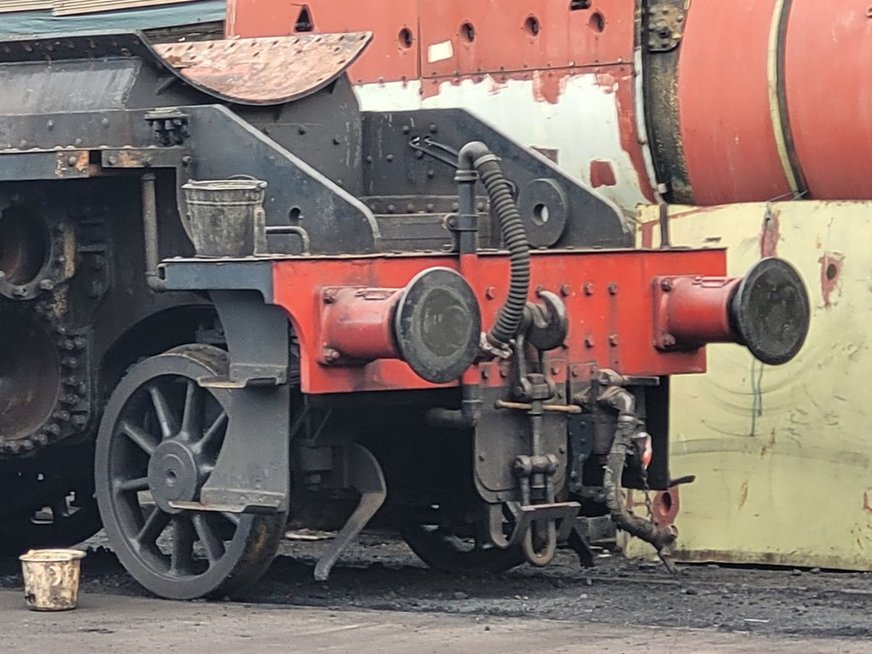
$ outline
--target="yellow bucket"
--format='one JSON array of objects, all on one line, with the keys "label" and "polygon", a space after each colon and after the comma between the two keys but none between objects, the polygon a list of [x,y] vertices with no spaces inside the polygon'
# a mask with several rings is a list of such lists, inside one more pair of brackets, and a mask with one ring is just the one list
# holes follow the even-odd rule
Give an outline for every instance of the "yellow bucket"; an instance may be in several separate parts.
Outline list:
[{"label": "yellow bucket", "polygon": [[80,550],[57,549],[47,549],[43,550],[32,550],[20,556],[25,588],[25,599],[29,609],[40,611],[62,611],[76,608],[80,576],[80,561],[86,554]]}]

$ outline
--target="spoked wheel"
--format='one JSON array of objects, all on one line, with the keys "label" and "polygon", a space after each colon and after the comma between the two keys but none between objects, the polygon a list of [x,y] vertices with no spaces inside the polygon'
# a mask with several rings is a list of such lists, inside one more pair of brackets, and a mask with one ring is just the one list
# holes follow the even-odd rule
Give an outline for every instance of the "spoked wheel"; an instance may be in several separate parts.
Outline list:
[{"label": "spoked wheel", "polygon": [[179,510],[169,503],[198,501],[200,491],[213,469],[227,430],[230,399],[228,390],[200,388],[196,379],[226,375],[228,364],[225,352],[211,346],[187,345],[142,361],[127,374],[109,400],[97,439],[96,462],[96,484],[99,507],[110,542],[123,565],[140,584],[157,595],[173,599],[228,596],[241,592],[260,577],[273,559],[283,535],[287,515],[261,516],[208,511]]},{"label": "spoked wheel", "polygon": [[76,544],[89,538],[100,529],[100,516],[90,482],[82,482],[66,492],[59,491],[56,496],[43,505],[9,516],[4,516],[0,522],[0,555],[19,555],[32,548],[65,548]]},{"label": "spoked wheel", "polygon": [[440,571],[450,573],[485,572],[492,573],[505,571],[522,564],[525,560],[520,547],[516,546],[503,549],[490,545],[482,545],[471,538],[464,538],[434,525],[416,525],[403,529],[403,537],[410,548],[427,566]]}]

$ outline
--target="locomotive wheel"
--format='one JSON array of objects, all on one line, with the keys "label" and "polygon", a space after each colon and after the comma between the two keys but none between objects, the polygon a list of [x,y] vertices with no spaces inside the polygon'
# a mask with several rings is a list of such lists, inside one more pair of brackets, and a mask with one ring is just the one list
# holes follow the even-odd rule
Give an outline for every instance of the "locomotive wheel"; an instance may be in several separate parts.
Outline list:
[{"label": "locomotive wheel", "polygon": [[274,557],[284,533],[287,515],[258,515],[176,509],[169,505],[173,501],[198,501],[199,492],[214,466],[226,433],[230,396],[228,390],[200,388],[196,380],[204,377],[227,376],[227,354],[212,346],[186,345],[142,361],[130,371],[110,397],[99,431],[95,461],[97,498],[104,525],[113,548],[123,565],[140,584],[157,595],[172,599],[189,599],[206,596],[221,597],[240,593],[262,576]]},{"label": "locomotive wheel", "polygon": [[403,530],[403,538],[413,552],[429,567],[443,572],[455,574],[459,573],[478,572],[494,573],[503,572],[522,564],[526,560],[519,545],[503,549],[493,546],[480,547],[473,539],[466,539],[445,531],[434,525],[417,525]]},{"label": "locomotive wheel", "polygon": [[65,548],[76,544],[89,538],[99,530],[101,525],[99,512],[90,483],[83,483],[36,509],[11,516],[4,516],[0,522],[0,555],[19,555],[32,548]]}]

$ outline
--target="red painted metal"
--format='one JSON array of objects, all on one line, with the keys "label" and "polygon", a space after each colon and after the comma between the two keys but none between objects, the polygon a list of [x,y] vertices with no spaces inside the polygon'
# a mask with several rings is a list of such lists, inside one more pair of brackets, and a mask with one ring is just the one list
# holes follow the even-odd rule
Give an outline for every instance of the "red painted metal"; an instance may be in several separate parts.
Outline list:
[{"label": "red painted metal", "polygon": [[303,7],[307,7],[315,32],[322,33],[372,31],[375,36],[364,57],[352,66],[350,76],[355,83],[418,79],[420,75],[420,43],[418,33],[419,13],[418,2],[411,0],[380,0],[376,2],[351,2],[332,0],[308,0],[304,3],[281,0],[228,0],[226,31],[228,37],[282,36],[296,34],[295,25]]},{"label": "red painted metal", "polygon": [[[740,11],[726,2],[694,2],[688,6],[680,47],[677,96],[680,139],[694,202],[703,205],[776,199],[807,187],[807,197],[822,199],[869,199],[872,195],[872,113],[868,112],[866,63],[872,56],[872,22],[868,6],[848,0],[833,0],[824,12],[815,0],[794,0],[786,5],[783,35],[771,38],[783,5],[779,0],[747,0]],[[614,94],[618,110],[621,149],[630,156],[642,193],[653,200],[645,156],[647,135],[639,132],[637,85],[639,72],[634,66],[637,3],[632,0],[592,0],[589,7],[572,11],[569,0],[439,0],[372,0],[363,4],[326,0],[291,3],[281,0],[228,0],[228,36],[269,36],[293,34],[300,11],[306,5],[317,32],[374,31],[374,42],[350,71],[352,81],[360,85],[399,81],[419,83],[423,99],[439,95],[447,84],[489,81],[497,92],[501,84],[514,80],[533,81],[532,103],[559,104],[565,86],[577,75],[596,74],[599,88]],[[592,181],[610,187],[609,170],[596,162],[608,162],[613,152],[592,152]],[[786,168],[793,160],[799,183],[792,187]],[[612,114],[602,116],[603,121],[615,120]]]},{"label": "red painted metal", "polygon": [[785,47],[785,83],[796,150],[811,198],[868,199],[872,196],[872,114],[869,109],[872,84],[869,74],[869,63],[872,59],[872,5],[851,0],[828,0],[825,6],[813,0],[795,0],[792,7]]},{"label": "red painted metal", "polygon": [[[640,191],[649,202],[655,199],[643,148],[647,136],[639,132],[636,90],[637,77],[634,68],[635,3],[627,0],[594,0],[586,7],[573,10],[569,0],[529,0],[525,2],[505,2],[501,0],[372,0],[366,3],[348,3],[337,0],[315,0],[293,5],[282,0],[228,0],[227,35],[233,37],[293,35],[297,17],[304,3],[318,33],[370,30],[375,36],[366,53],[349,69],[354,84],[418,81],[422,99],[439,95],[443,84],[489,81],[497,91],[500,85],[513,80],[532,81],[531,103],[559,104],[564,87],[577,75],[596,75],[597,91],[613,95],[615,103],[601,119],[612,123],[616,110],[620,137],[620,149],[630,158]],[[616,185],[615,173],[604,167],[596,179],[603,187]],[[615,153],[610,148],[598,153],[598,162],[607,165]],[[530,105],[517,107],[521,113]]]},{"label": "red painted metal", "polygon": [[689,276],[658,278],[654,279],[655,297],[655,337],[659,348],[666,350],[698,346],[706,343],[727,342],[736,342],[738,338],[730,324],[729,307],[741,280],[736,278]]},{"label": "red painted metal", "polygon": [[[565,0],[527,0],[523,2],[505,2],[496,0],[442,0],[438,2],[426,1],[420,3],[422,71],[424,77],[444,78],[485,73],[492,74],[563,69],[632,62],[635,18],[635,3],[624,0],[594,0],[588,9],[571,10],[572,3]],[[437,49],[438,44],[450,43],[450,48]],[[432,56],[451,51],[451,57]]]},{"label": "red painted metal", "polygon": [[255,105],[291,102],[323,88],[342,74],[354,60],[358,58],[372,37],[368,32],[326,35],[300,34],[290,38],[259,38],[196,42],[160,44],[154,46],[155,51],[188,82],[228,101]]},{"label": "red painted metal", "polygon": [[325,345],[322,351],[322,362],[335,363],[340,358],[365,361],[400,358],[392,329],[392,320],[403,289],[365,288],[344,288],[325,288],[321,294],[324,307],[322,318],[322,332]]},{"label": "red painted metal", "polygon": [[768,74],[770,28],[777,0],[747,0],[739,12],[732,2],[695,2],[688,13],[681,49],[678,77],[678,97],[681,125],[680,133],[686,157],[688,174],[696,202],[705,205],[744,201],[763,201],[788,194],[791,190],[778,153],[770,109]]},{"label": "red painted metal", "polygon": [[[548,365],[558,368],[557,378],[584,379],[595,366],[613,368],[624,374],[654,376],[705,371],[705,348],[666,352],[656,349],[654,336],[655,302],[652,278],[702,275],[716,278],[727,270],[724,250],[675,250],[671,251],[608,251],[584,253],[538,252],[532,254],[531,300],[535,301],[535,289],[540,288],[562,293],[570,318],[569,335],[563,347],[548,353]],[[458,270],[458,259],[448,256],[386,256],[296,259],[274,263],[274,300],[289,313],[301,346],[301,382],[304,393],[321,393],[434,388],[399,360],[380,359],[355,367],[324,366],[322,352],[331,344],[322,319],[324,289],[338,287],[402,288],[423,269],[440,266]],[[490,329],[504,300],[509,271],[508,258],[503,255],[482,255],[474,261],[464,261],[464,271],[480,303],[484,329]],[[506,380],[497,374],[489,374],[489,383],[504,384]],[[377,342],[380,337],[367,337]]]}]

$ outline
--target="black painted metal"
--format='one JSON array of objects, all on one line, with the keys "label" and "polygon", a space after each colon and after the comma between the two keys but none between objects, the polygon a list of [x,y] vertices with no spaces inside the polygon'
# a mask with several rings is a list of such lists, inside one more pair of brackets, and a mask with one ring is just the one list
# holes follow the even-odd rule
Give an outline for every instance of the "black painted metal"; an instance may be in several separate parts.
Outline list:
[{"label": "black painted metal", "polygon": [[[423,155],[409,144],[435,140],[456,151],[470,141],[482,141],[499,157],[506,175],[520,190],[535,180],[552,179],[554,191],[565,194],[565,206],[555,205],[555,211],[567,213],[566,228],[554,243],[555,247],[625,247],[633,245],[633,235],[625,231],[616,208],[570,177],[545,157],[519,145],[497,130],[463,110],[447,109],[384,113],[365,113],[363,120],[365,193],[374,196],[389,194],[435,196],[455,195],[455,168],[431,156]],[[482,246],[499,247],[499,242],[492,241]]]},{"label": "black painted metal", "polygon": [[743,278],[731,303],[730,310],[731,322],[744,343],[756,358],[766,364],[778,365],[788,362],[796,356],[805,341],[810,325],[810,305],[807,291],[799,273],[786,261],[776,258],[766,258],[754,265]]},{"label": "black painted metal", "polygon": [[[274,556],[284,532],[285,513],[261,516],[220,511],[176,509],[174,503],[198,501],[227,445],[228,422],[233,419],[232,393],[226,389],[202,388],[197,381],[203,378],[227,375],[227,354],[211,346],[185,346],[149,359],[137,365],[121,382],[109,400],[97,442],[97,496],[106,531],[121,562],[144,587],[161,596],[177,599],[234,594],[258,578]],[[206,556],[194,556],[194,544],[199,542]],[[155,504],[143,504],[143,491],[148,491]]]},{"label": "black painted metal", "polygon": [[[461,110],[361,114],[345,77],[292,102],[266,107],[241,106],[186,81],[136,33],[21,39],[0,46],[0,204],[46,227],[43,231],[11,230],[27,252],[0,282],[0,331],[15,318],[47,334],[44,360],[57,379],[46,405],[30,407],[39,419],[0,435],[0,455],[14,461],[0,475],[29,473],[13,492],[29,498],[25,504],[0,488],[0,512],[17,520],[38,501],[54,502],[60,489],[81,488],[82,466],[62,476],[54,447],[87,452],[92,445],[106,394],[112,392],[97,440],[97,494],[110,538],[124,564],[144,586],[163,596],[180,598],[231,592],[260,575],[275,551],[289,509],[312,512],[320,501],[334,513],[363,497],[317,571],[323,578],[343,548],[380,509],[390,487],[392,502],[415,528],[433,525],[419,514],[437,504],[453,535],[487,547],[483,505],[521,501],[515,459],[531,454],[530,420],[524,412],[494,408],[507,389],[469,384],[457,389],[312,398],[300,396],[297,344],[288,317],[273,301],[273,259],[434,251],[472,256],[481,248],[504,249],[498,214],[472,170],[456,172],[458,153],[468,142],[481,141],[497,155],[509,181],[500,181],[499,205],[520,204],[517,239],[526,231],[533,246],[576,249],[633,246],[616,208],[560,171],[554,164]],[[426,380],[445,383],[459,377],[478,355],[481,325],[477,301],[467,281],[451,270],[430,270],[409,286],[395,314],[394,331],[403,357]],[[223,243],[191,223],[183,186],[195,180],[265,181],[264,214]],[[546,295],[528,310],[531,344],[548,349],[562,341],[566,325],[558,296]],[[567,417],[546,411],[533,436],[544,453],[561,453],[551,481],[559,492],[566,484]],[[520,561],[517,549],[494,550],[482,560],[456,548],[436,553],[434,561],[507,567]],[[52,491],[40,495],[21,454],[51,466]],[[516,527],[566,509],[551,504],[517,511]],[[0,393],[22,381],[34,386],[30,376],[0,378]],[[566,406],[569,388],[557,388],[547,401]],[[173,548],[162,550],[163,534],[172,535]],[[206,558],[193,556],[194,542],[201,543]],[[538,372],[546,395],[553,386]],[[141,505],[147,489],[155,506]],[[9,341],[26,340],[19,329]]]},{"label": "black painted metal", "polygon": [[472,289],[464,278],[453,270],[442,268],[432,268],[421,272],[409,283],[399,301],[394,318],[394,333],[402,359],[423,379],[436,383],[445,383],[459,378],[478,356],[481,330],[481,320],[478,302]]}]

